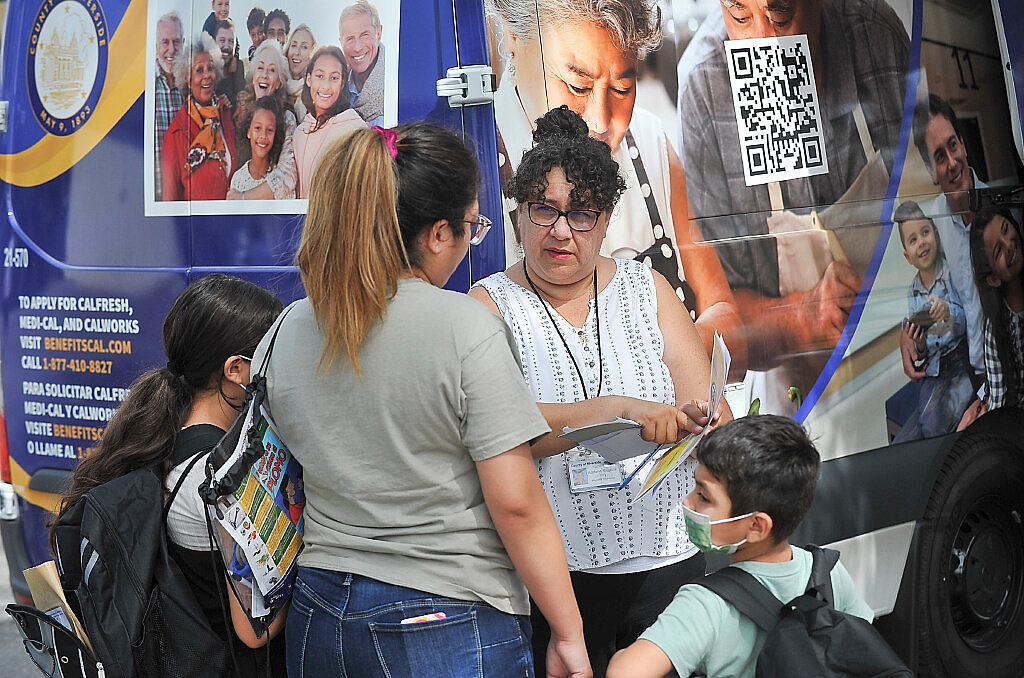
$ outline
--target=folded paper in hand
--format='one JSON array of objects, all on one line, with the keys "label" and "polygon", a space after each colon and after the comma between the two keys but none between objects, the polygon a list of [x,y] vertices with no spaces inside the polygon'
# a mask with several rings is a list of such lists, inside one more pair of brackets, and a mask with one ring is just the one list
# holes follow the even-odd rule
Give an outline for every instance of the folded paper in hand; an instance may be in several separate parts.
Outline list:
[{"label": "folded paper in hand", "polygon": [[650,453],[652,444],[642,439],[641,434],[642,428],[640,424],[631,420],[618,418],[612,421],[576,428],[567,428],[561,437],[576,443],[588,450],[598,454],[610,463],[615,463],[638,456]]},{"label": "folded paper in hand", "polygon": [[[710,428],[706,426],[700,433],[689,435],[659,458],[641,488],[637,500],[652,491],[685,461]],[[731,362],[731,356],[722,336],[716,332],[714,336],[714,345],[711,366],[711,379],[707,413],[717,413],[724,390]]]},{"label": "folded paper in hand", "polygon": [[[641,437],[642,426],[633,420],[618,418],[612,421],[573,429],[566,428],[562,436],[603,457],[608,463],[616,463],[642,455],[648,456],[621,485],[623,489],[656,454],[661,448],[650,449],[652,444]],[[685,461],[708,429],[706,428],[701,433],[688,435],[658,458],[643,484],[637,499],[652,491]],[[731,356],[722,336],[716,332],[714,339],[714,347],[711,365],[711,379],[708,401],[708,412],[717,412],[720,404],[731,362]]]}]

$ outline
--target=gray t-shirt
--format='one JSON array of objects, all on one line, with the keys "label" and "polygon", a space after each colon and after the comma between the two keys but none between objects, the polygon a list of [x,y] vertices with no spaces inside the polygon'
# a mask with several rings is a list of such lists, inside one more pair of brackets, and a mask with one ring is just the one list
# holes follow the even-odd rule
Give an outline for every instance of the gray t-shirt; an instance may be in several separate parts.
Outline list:
[{"label": "gray t-shirt", "polygon": [[[360,352],[361,381],[344,352],[329,372],[317,372],[323,343],[308,298],[296,302],[285,318],[267,371],[270,411],[284,442],[304,468],[305,510],[305,546],[300,565],[363,575],[385,582],[462,600],[483,601],[507,613],[528,614],[528,595],[501,542],[485,505],[475,463],[496,456],[550,431],[524,381],[506,325],[481,304],[465,295],[439,289],[419,279],[403,279],[383,321],[372,329]],[[261,366],[273,327],[254,355],[254,371]]]}]

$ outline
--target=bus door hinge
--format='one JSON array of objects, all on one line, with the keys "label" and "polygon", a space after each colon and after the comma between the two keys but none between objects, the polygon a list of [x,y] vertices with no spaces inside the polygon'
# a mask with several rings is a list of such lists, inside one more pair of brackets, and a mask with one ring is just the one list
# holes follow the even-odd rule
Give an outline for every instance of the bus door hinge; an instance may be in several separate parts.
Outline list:
[{"label": "bus door hinge", "polygon": [[9,101],[0,101],[0,133],[6,133],[8,129],[8,117]]},{"label": "bus door hinge", "polygon": [[450,107],[469,106],[493,103],[496,86],[496,79],[492,69],[489,65],[469,65],[447,69],[447,78],[437,80],[436,90],[438,97],[447,97]]}]

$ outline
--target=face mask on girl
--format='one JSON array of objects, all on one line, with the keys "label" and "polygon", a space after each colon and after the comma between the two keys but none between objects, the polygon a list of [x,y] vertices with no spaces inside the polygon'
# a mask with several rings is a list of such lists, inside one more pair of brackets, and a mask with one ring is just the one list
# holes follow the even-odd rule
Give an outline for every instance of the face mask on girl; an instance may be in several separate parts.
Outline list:
[{"label": "face mask on girl", "polygon": [[701,551],[707,553],[715,553],[732,554],[748,540],[744,539],[734,544],[722,545],[715,545],[712,540],[711,531],[712,525],[736,521],[754,515],[755,511],[738,516],[712,521],[708,515],[694,511],[684,504],[683,507],[685,528],[691,542]]}]

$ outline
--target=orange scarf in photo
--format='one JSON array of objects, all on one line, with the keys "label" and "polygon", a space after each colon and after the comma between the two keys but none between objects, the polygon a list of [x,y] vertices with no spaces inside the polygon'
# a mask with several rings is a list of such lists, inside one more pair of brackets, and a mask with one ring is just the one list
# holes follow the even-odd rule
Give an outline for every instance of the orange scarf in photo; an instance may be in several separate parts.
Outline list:
[{"label": "orange scarf in photo", "polygon": [[184,176],[188,176],[207,160],[213,160],[226,165],[226,144],[220,121],[220,111],[218,105],[218,98],[214,98],[210,104],[200,106],[190,94],[187,101],[187,112],[192,121],[201,129],[192,140],[186,156],[184,167]]}]

